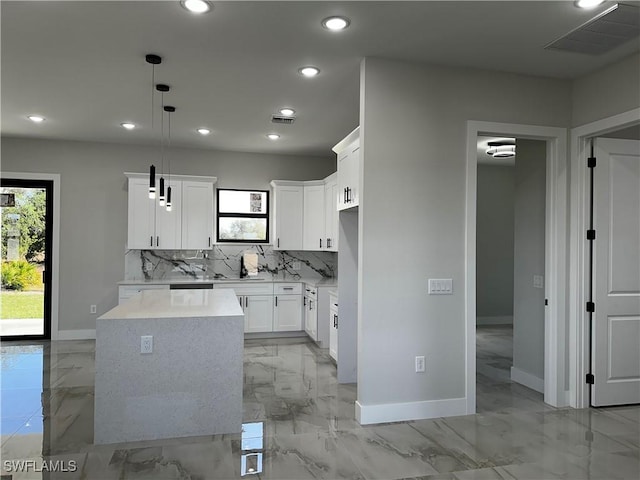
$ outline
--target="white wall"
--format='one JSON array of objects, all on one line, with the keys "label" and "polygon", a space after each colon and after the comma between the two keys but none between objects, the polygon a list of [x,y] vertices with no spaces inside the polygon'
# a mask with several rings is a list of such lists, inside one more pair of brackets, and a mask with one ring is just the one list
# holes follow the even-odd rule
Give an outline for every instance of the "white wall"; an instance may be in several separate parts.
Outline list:
[{"label": "white wall", "polygon": [[477,267],[476,308],[478,325],[513,324],[514,225],[514,199],[515,171],[514,166],[479,164],[477,172],[477,235],[476,239],[477,251]]},{"label": "white wall", "polygon": [[[465,342],[464,292],[466,145],[466,121],[470,119],[488,121],[566,127],[570,124],[571,103],[570,82],[566,81],[474,70],[428,66],[366,57],[361,70],[361,112],[362,187],[359,213],[361,220],[359,255],[360,283],[358,366],[358,399],[360,419],[369,422],[465,413]],[[454,295],[449,296],[427,296],[427,282],[429,278],[453,278]],[[426,355],[426,373],[414,374],[415,355]],[[391,241],[397,244],[392,255],[380,255],[388,250]]]},{"label": "white wall", "polygon": [[514,233],[513,310],[514,314],[513,341],[513,368],[520,372],[531,375],[540,380],[544,380],[544,297],[545,288],[535,288],[533,284],[533,275],[545,275],[545,245],[546,165],[546,143],[542,141],[518,139],[515,169],[515,195],[514,210],[515,214]]},{"label": "white wall", "polygon": [[[127,230],[127,196],[125,171],[146,172],[152,162],[158,166],[159,151],[156,147],[65,141],[52,141],[2,137],[2,171],[56,173],[61,175],[60,293],[59,330],[95,329],[95,318],[117,304],[117,282],[124,278],[124,259]],[[172,171],[177,174],[218,176],[218,187],[269,189],[269,181],[273,179],[308,180],[324,178],[335,170],[335,156],[329,151],[326,158],[241,153],[188,149],[172,149]],[[89,314],[89,304],[98,304],[98,315]]]},{"label": "white wall", "polygon": [[606,67],[598,71],[580,78],[573,82],[573,109],[571,125],[575,127],[631,110],[640,107],[640,53],[636,53],[617,63]]}]

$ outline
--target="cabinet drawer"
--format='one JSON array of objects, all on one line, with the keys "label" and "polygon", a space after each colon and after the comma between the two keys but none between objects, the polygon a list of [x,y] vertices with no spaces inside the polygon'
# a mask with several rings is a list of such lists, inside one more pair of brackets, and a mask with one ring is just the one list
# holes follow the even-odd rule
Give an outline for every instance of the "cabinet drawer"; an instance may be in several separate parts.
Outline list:
[{"label": "cabinet drawer", "polygon": [[302,285],[299,283],[276,283],[274,286],[274,292],[276,295],[291,294],[298,294],[298,295],[302,293]]},{"label": "cabinet drawer", "polygon": [[215,289],[226,288],[233,289],[238,296],[263,295],[273,295],[273,283],[269,282],[250,283],[244,282],[232,283],[234,282],[222,282],[213,284]]}]

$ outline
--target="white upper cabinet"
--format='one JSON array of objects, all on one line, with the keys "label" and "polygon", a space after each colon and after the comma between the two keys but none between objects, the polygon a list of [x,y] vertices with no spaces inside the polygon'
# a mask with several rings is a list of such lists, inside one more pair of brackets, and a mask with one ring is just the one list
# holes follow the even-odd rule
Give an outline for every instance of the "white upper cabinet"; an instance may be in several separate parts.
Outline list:
[{"label": "white upper cabinet", "polygon": [[[136,173],[124,173],[128,178],[128,249],[155,249],[170,250],[211,248],[209,241],[212,236],[213,212],[213,186],[217,179],[213,177],[172,176],[170,181],[165,178],[165,188],[172,187],[172,211],[168,211],[159,205],[158,198],[150,199],[148,195],[149,175]],[[159,183],[159,175],[156,179],[157,188]]]},{"label": "white upper cabinet", "polygon": [[337,207],[338,193],[337,178],[337,174],[333,174],[325,179],[325,183],[324,187],[325,191],[324,199],[325,203],[324,215],[325,227],[325,239],[323,243],[324,249],[328,251],[338,251],[338,231],[339,227],[338,223],[339,219]]},{"label": "white upper cabinet", "polygon": [[325,186],[322,180],[317,182],[305,182],[304,189],[304,196],[303,235],[303,250],[321,250],[326,249],[325,224]]},{"label": "white upper cabinet", "polygon": [[182,249],[194,249],[198,250],[211,249],[214,237],[213,230],[214,208],[214,190],[212,182],[182,181]]},{"label": "white upper cabinet", "polygon": [[337,154],[338,172],[338,189],[337,206],[338,210],[342,210],[359,206],[360,186],[359,181],[360,155],[359,126],[332,149]]},{"label": "white upper cabinet", "polygon": [[303,210],[304,188],[301,182],[277,181],[272,181],[271,184],[273,188],[275,200],[274,205],[274,230],[272,238],[273,247],[277,250],[303,250]]}]

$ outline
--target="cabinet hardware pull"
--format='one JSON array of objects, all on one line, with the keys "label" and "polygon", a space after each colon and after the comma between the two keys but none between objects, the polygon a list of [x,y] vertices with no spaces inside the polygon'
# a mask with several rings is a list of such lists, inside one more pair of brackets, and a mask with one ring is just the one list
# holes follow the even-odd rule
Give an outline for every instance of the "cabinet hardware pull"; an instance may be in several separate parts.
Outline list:
[{"label": "cabinet hardware pull", "polygon": [[283,290],[293,290],[293,287],[283,287]]},{"label": "cabinet hardware pull", "polygon": [[278,298],[276,295],[275,300],[275,305],[277,308],[278,304]]},{"label": "cabinet hardware pull", "polygon": [[337,328],[337,316],[335,313],[333,316],[333,327],[336,328]]},{"label": "cabinet hardware pull", "polygon": [[211,247],[211,237],[208,237],[208,246]]},{"label": "cabinet hardware pull", "polygon": [[306,303],[307,298],[305,296],[303,299],[303,305],[306,306],[307,302]]},{"label": "cabinet hardware pull", "polygon": [[156,246],[159,246],[159,236],[157,236],[156,239]]},{"label": "cabinet hardware pull", "polygon": [[238,297],[239,302],[241,309],[243,306],[243,297]]},{"label": "cabinet hardware pull", "polygon": [[343,203],[347,203],[347,189],[345,186],[343,193]]},{"label": "cabinet hardware pull", "polygon": [[279,237],[277,240],[277,248],[279,248]]},{"label": "cabinet hardware pull", "polygon": [[245,297],[245,307],[248,307],[248,297],[249,296]]},{"label": "cabinet hardware pull", "polygon": [[338,304],[336,303],[332,304],[337,307],[338,307]]},{"label": "cabinet hardware pull", "polygon": [[329,238],[326,239],[326,244],[327,248],[331,248],[331,239]]},{"label": "cabinet hardware pull", "polygon": [[322,239],[319,239],[319,248],[322,249]]},{"label": "cabinet hardware pull", "polygon": [[312,301],[310,298],[309,303],[310,310],[313,309]]},{"label": "cabinet hardware pull", "polygon": [[150,236],[150,245],[152,248],[153,244],[153,238],[154,237]]}]

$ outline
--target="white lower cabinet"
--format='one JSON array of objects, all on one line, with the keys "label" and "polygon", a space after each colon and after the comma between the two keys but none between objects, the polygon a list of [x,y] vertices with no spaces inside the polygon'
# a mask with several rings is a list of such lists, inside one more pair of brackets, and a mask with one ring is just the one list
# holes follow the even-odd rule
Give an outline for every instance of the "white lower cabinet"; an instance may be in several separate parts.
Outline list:
[{"label": "white lower cabinet", "polygon": [[337,363],[338,359],[338,299],[337,295],[331,293],[329,296],[330,305],[329,306],[329,354]]},{"label": "white lower cabinet", "polygon": [[318,342],[317,329],[317,302],[313,299],[305,295],[303,304],[304,308],[304,321],[305,331],[314,341]]},{"label": "white lower cabinet", "polygon": [[302,303],[300,295],[276,295],[274,304],[273,327],[273,332],[292,331],[297,331],[302,330]]},{"label": "white lower cabinet", "polygon": [[244,299],[245,329],[245,333],[267,332],[272,331],[273,307],[274,297],[271,295],[252,295],[243,297]]}]

